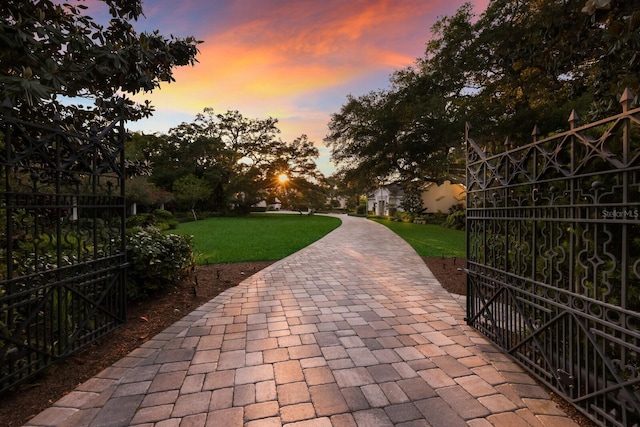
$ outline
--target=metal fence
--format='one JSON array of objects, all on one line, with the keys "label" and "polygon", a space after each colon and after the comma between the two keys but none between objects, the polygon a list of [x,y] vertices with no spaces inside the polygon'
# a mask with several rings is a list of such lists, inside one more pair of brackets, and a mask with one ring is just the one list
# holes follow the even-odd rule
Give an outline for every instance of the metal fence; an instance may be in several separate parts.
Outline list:
[{"label": "metal fence", "polygon": [[34,376],[48,366],[109,332],[125,320],[125,267],[124,140],[125,136],[124,121],[117,121],[99,129],[95,126],[85,134],[68,129],[61,121],[51,127],[34,125],[14,117],[10,106],[3,106],[0,112],[0,178],[3,192],[0,196],[0,336],[0,393]]},{"label": "metal fence", "polygon": [[508,138],[501,153],[487,153],[476,144],[467,130],[467,216],[468,324],[480,331],[509,354],[534,376],[600,425],[640,426],[640,109],[631,109],[632,94],[627,89],[621,99],[623,113],[579,127],[575,111],[569,119],[570,130],[542,139],[534,128],[533,142],[515,147]]}]

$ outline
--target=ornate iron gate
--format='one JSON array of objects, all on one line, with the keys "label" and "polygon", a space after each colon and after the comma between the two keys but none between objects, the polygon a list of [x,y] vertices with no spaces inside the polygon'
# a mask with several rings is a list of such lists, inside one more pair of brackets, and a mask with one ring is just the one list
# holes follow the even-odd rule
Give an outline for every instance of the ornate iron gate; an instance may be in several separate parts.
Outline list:
[{"label": "ornate iron gate", "polygon": [[468,322],[507,352],[535,377],[554,390],[600,425],[640,426],[640,109],[630,109],[633,94],[626,90],[621,99],[624,113],[578,128],[575,111],[569,118],[570,130],[541,140],[534,129],[533,143],[515,147],[506,139],[504,152],[496,154],[485,153],[467,133],[467,218]]},{"label": "ornate iron gate", "polygon": [[124,184],[124,121],[119,120],[101,129],[95,127],[86,134],[65,130],[62,122],[53,127],[38,126],[13,117],[11,108],[3,105],[0,117],[0,172],[3,192],[0,196],[0,341],[0,393],[41,371],[48,366],[107,333],[125,320],[125,269],[126,265],[124,231],[125,221]]}]

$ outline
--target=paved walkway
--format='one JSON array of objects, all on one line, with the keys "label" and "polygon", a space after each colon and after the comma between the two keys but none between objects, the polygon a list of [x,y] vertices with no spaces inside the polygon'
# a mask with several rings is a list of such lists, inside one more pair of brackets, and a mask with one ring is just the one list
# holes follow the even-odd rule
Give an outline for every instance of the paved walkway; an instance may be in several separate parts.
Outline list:
[{"label": "paved walkway", "polygon": [[464,307],[442,288],[415,252],[401,239],[381,225],[363,219],[341,216],[343,225],[311,246],[269,267],[213,299],[84,384],[29,421],[29,426],[153,426],[160,427],[215,426],[365,427],[380,426],[576,426],[516,364],[463,322]]}]

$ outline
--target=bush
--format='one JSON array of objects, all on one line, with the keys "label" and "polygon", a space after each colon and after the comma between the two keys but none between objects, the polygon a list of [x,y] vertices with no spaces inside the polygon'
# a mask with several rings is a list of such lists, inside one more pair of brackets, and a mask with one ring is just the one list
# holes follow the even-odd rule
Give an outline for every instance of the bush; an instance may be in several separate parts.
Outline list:
[{"label": "bush", "polygon": [[446,225],[446,219],[448,215],[440,211],[437,212],[433,213],[432,213],[426,216],[426,222],[429,224],[439,225],[442,226]]},{"label": "bush", "polygon": [[174,229],[178,228],[179,222],[170,211],[159,209],[152,211],[153,216],[157,219],[156,220],[155,226],[161,230]]},{"label": "bush", "polygon": [[152,212],[155,217],[160,220],[164,221],[168,221],[173,219],[174,218],[173,214],[169,211],[161,209],[157,209]]},{"label": "bush", "polygon": [[367,213],[367,205],[365,204],[359,204],[356,211],[357,215],[366,215]]},{"label": "bush", "polygon": [[399,211],[396,211],[394,215],[393,215],[391,219],[392,221],[401,222],[413,222],[416,216],[416,214],[415,213]]},{"label": "bush", "polygon": [[138,214],[130,216],[126,218],[126,228],[145,227],[153,226],[156,222],[155,218],[152,214],[148,213],[141,213],[143,214]]},{"label": "bush", "polygon": [[127,217],[126,224],[127,228],[141,227],[144,228],[153,226],[161,230],[176,229],[179,224],[178,220],[176,220],[171,212],[159,209],[149,213],[143,213]]},{"label": "bush", "polygon": [[445,223],[447,227],[456,229],[460,230],[465,229],[466,225],[466,210],[461,204],[453,206],[449,209],[449,215],[448,215]]},{"label": "bush", "polygon": [[156,228],[150,227],[148,228],[135,228],[128,231],[126,248],[129,265],[127,272],[127,293],[129,300],[136,300],[144,298],[165,287],[180,280],[195,265],[192,247],[192,238],[188,236],[169,234],[164,235]]}]

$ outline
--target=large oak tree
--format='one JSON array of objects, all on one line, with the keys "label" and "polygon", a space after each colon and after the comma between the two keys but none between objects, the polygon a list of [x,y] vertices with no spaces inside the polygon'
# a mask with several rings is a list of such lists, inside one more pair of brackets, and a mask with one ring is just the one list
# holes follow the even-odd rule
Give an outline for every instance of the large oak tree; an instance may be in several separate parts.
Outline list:
[{"label": "large oak tree", "polygon": [[434,26],[423,57],[418,59],[414,66],[395,72],[389,90],[373,92],[359,97],[349,97],[339,112],[333,115],[329,124],[330,131],[325,140],[343,176],[366,187],[389,180],[424,181],[457,180],[463,176],[463,146],[465,122],[473,123],[475,140],[491,149],[504,143],[505,135],[526,143],[536,124],[544,134],[564,129],[571,110],[589,111],[590,118],[598,118],[616,111],[617,98],[625,87],[630,87],[637,94],[640,88],[640,0],[492,0],[483,14],[476,17],[470,4],[465,4],[454,15],[441,18]]},{"label": "large oak tree", "polygon": [[274,195],[281,195],[282,187],[276,178],[281,174],[286,174],[289,178],[287,189],[290,196],[300,194],[304,201],[311,192],[316,191],[315,184],[322,178],[315,161],[319,154],[313,142],[304,134],[290,142],[282,141],[279,137],[280,132],[276,118],[256,119],[249,118],[234,110],[218,113],[207,107],[203,113],[197,115],[193,122],[185,122],[163,134],[148,135],[134,134],[130,155],[136,152],[139,159],[150,163],[153,167],[152,182],[162,189],[176,192],[176,198],[180,199],[175,183],[184,176],[191,175],[206,182],[211,190],[203,204],[208,209],[224,213],[230,209],[240,214],[248,213],[253,205]]}]

